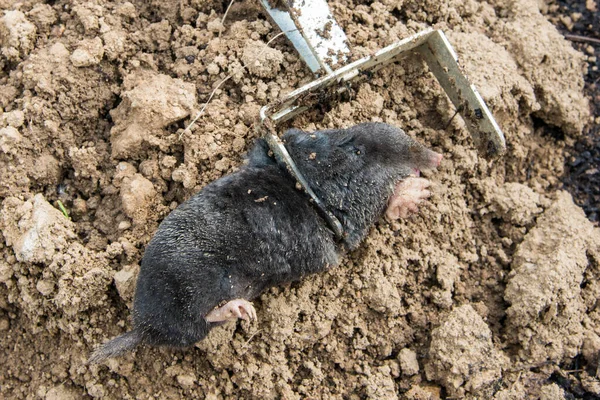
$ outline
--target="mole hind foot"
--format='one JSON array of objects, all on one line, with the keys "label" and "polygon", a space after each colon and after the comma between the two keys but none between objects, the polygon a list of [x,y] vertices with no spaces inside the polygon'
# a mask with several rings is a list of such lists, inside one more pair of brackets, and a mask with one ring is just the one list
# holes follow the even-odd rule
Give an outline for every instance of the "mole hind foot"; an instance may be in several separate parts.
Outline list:
[{"label": "mole hind foot", "polygon": [[386,211],[386,215],[388,219],[393,220],[406,217],[412,212],[418,212],[418,205],[427,199],[431,193],[426,189],[430,186],[430,182],[427,179],[415,177],[408,177],[396,185],[394,193],[388,202],[388,207]]},{"label": "mole hind foot", "polygon": [[252,304],[246,300],[242,299],[234,299],[222,306],[214,309],[205,316],[206,322],[222,322],[238,318],[248,321],[257,318],[256,312]]}]

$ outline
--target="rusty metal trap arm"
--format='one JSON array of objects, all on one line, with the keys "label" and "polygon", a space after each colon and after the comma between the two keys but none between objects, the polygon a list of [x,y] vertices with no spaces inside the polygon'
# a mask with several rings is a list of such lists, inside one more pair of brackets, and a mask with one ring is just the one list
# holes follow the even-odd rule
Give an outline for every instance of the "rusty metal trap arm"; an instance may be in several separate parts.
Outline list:
[{"label": "rusty metal trap arm", "polygon": [[465,121],[479,152],[486,158],[494,158],[504,153],[506,149],[505,139],[502,132],[485,103],[474,86],[469,83],[458,63],[456,54],[442,31],[430,29],[419,33],[382,49],[371,55],[344,66],[292,92],[277,102],[263,107],[260,112],[260,120],[263,121],[268,117],[276,124],[284,121],[309,108],[301,104],[303,100],[334,85],[339,86],[338,91],[345,90],[343,84],[375,71],[410,54],[414,51],[422,55],[438,81]]}]

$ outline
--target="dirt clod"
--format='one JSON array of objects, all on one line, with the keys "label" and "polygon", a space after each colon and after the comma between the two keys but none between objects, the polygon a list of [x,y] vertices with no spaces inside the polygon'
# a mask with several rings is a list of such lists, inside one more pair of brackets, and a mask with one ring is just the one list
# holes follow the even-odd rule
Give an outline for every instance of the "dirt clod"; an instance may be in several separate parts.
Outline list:
[{"label": "dirt clod", "polygon": [[494,381],[499,379],[503,365],[507,360],[505,356],[493,346],[491,332],[487,325],[469,304],[454,309],[442,323],[439,327],[432,332],[432,340],[430,348],[430,361],[425,368],[428,379],[433,379],[441,381],[452,395],[464,395],[465,391],[476,392],[485,392]]},{"label": "dirt clod", "polygon": [[[598,64],[587,45],[578,52],[548,20],[555,2],[490,0],[404,1],[330,0],[331,10],[347,34],[355,56],[366,55],[431,26],[444,30],[457,53],[462,67],[483,96],[507,136],[508,154],[491,163],[479,156],[461,118],[421,59],[408,57],[367,77],[333,102],[325,96],[314,98],[318,105],[281,126],[309,130],[345,127],[372,120],[396,125],[445,156],[432,181],[432,197],[412,219],[377,223],[364,243],[334,268],[304,281],[269,290],[254,301],[259,320],[252,324],[231,322],[212,330],[208,338],[190,349],[141,348],[133,354],[92,367],[83,365],[93,348],[130,328],[135,281],[144,249],[164,216],[204,186],[238,168],[257,135],[253,127],[261,107],[315,78],[283,35],[267,45],[280,31],[266,19],[257,2],[235,2],[222,23],[227,2],[211,0],[105,2],[64,0],[55,2],[4,1],[0,19],[0,219],[0,397],[13,399],[130,398],[360,399],[521,398],[567,398],[597,391],[600,314],[596,303],[600,295],[600,233],[560,187],[563,171],[570,169],[573,184],[584,182],[587,215],[597,217],[597,145],[564,158],[564,151],[578,141],[591,117],[584,91],[584,69]],[[579,14],[555,20],[574,31],[592,16],[582,3]],[[183,130],[213,94],[212,99],[191,130]]]},{"label": "dirt clod", "polygon": [[521,353],[528,359],[536,363],[548,360],[557,361],[567,357],[575,357],[581,347],[584,330],[582,324],[585,312],[585,306],[581,298],[581,286],[585,269],[589,266],[588,252],[600,247],[600,240],[591,222],[586,219],[583,211],[574,204],[570,195],[565,192],[558,192],[557,200],[538,218],[536,226],[527,234],[515,253],[512,269],[505,292],[505,298],[511,305],[507,310],[509,332],[508,337],[519,342],[522,347]]},{"label": "dirt clod", "polygon": [[413,351],[409,349],[402,349],[400,352],[398,357],[402,374],[409,376],[416,375],[419,371],[419,365],[417,359],[417,354]]}]

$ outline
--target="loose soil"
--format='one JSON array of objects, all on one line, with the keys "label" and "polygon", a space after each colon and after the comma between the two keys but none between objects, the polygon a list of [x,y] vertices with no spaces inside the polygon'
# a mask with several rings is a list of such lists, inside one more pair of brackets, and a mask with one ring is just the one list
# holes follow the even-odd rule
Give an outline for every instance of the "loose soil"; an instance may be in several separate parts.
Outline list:
[{"label": "loose soil", "polygon": [[[504,157],[489,162],[478,155],[463,122],[422,60],[411,58],[378,72],[335,103],[322,99],[320,106],[287,124],[307,130],[344,127],[368,120],[395,124],[445,156],[439,170],[426,176],[434,182],[433,197],[416,217],[393,223],[379,222],[362,245],[337,268],[302,282],[269,290],[254,302],[259,316],[256,323],[233,322],[213,330],[207,339],[187,350],[142,347],[134,353],[92,367],[84,364],[93,348],[131,327],[130,312],[141,255],[163,217],[208,183],[237,169],[256,136],[253,126],[260,108],[314,78],[283,36],[266,45],[279,32],[254,0],[235,2],[221,23],[228,1],[0,1],[0,261],[0,397],[30,399],[123,398],[276,399],[437,399],[441,398],[552,399],[600,396],[598,365],[600,350],[600,230],[561,186],[565,173],[580,155],[573,148],[597,122],[584,93],[584,76],[594,54],[577,52],[549,20],[553,5],[534,0],[363,1],[337,0],[328,2],[359,57],[431,26],[442,29],[456,49],[462,66],[480,91],[506,135],[508,150]],[[191,131],[183,130],[220,82],[229,75]]]}]

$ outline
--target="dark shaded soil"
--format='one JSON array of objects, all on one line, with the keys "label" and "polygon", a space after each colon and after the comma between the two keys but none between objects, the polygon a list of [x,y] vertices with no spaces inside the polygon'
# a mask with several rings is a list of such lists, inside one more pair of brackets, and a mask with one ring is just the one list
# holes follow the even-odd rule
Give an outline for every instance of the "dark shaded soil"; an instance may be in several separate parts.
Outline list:
[{"label": "dark shaded soil", "polygon": [[[591,112],[595,120],[585,128],[583,137],[572,146],[566,150],[565,165],[565,171],[562,184],[564,189],[571,193],[576,203],[583,208],[588,218],[597,225],[600,220],[600,89],[600,41],[600,5],[596,3],[596,11],[588,10],[585,1],[559,1],[557,10],[551,19],[566,38],[572,41],[574,48],[588,55],[588,70],[585,76],[585,86],[584,91],[590,102]],[[556,372],[551,375],[550,381],[559,385],[565,392],[566,398],[579,399],[599,399],[597,395],[587,390],[582,383],[582,373],[593,376],[598,374],[598,369],[586,371],[580,369],[577,357],[570,366],[565,366],[562,370],[573,370],[574,374],[563,374]],[[573,22],[573,14],[578,21]]]},{"label": "dark shaded soil", "polygon": [[[589,97],[591,109],[594,116],[594,122],[587,127],[584,136],[567,151],[567,156],[565,160],[565,173],[563,181],[564,188],[572,194],[577,204],[581,206],[590,220],[597,224],[600,219],[599,209],[600,205],[600,78],[600,39],[600,5],[596,2],[596,10],[592,11],[586,8],[586,1],[570,1],[557,1],[558,9],[553,19],[559,29],[564,33],[565,37],[573,41],[573,47],[588,55],[588,72],[585,77],[585,93]],[[578,20],[578,14],[582,15]]]}]

